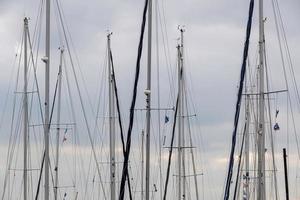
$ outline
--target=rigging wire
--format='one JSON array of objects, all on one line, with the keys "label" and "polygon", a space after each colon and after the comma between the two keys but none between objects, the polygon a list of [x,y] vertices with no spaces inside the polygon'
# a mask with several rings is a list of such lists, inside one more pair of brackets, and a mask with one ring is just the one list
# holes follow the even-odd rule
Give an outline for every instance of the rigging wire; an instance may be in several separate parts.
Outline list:
[{"label": "rigging wire", "polygon": [[[167,29],[166,17],[165,10],[165,6],[163,1],[161,4],[162,9],[158,6],[157,12],[158,11],[161,32],[162,38],[161,37],[164,51],[164,55],[166,60],[167,72],[170,85],[170,92],[171,100],[175,100],[176,99],[175,94],[176,96],[175,85],[175,77],[172,72],[172,66],[170,56],[171,58],[169,40]],[[174,102],[172,102],[173,104],[174,106]]]},{"label": "rigging wire", "polygon": [[245,124],[250,122],[247,122],[247,119],[244,125],[242,138],[240,150],[238,160],[239,158],[238,163],[237,172],[236,176],[236,180],[235,184],[233,200],[239,199],[237,198],[236,198],[238,193],[238,189],[240,173],[241,169],[242,159],[243,150],[245,141],[245,135],[249,133],[246,133],[246,130],[247,124]]},{"label": "rigging wire", "polygon": [[232,141],[231,148],[230,157],[227,176],[226,181],[226,183],[224,195],[224,200],[229,200],[231,182],[233,171],[234,161],[234,157],[236,141],[237,130],[239,119],[241,103],[243,90],[245,74],[246,73],[246,69],[248,54],[249,45],[249,41],[251,33],[252,21],[254,6],[254,0],[250,0],[249,12],[248,23],[247,21],[246,40],[244,46],[243,57],[243,61],[240,76],[239,88],[238,93],[236,105],[236,108],[234,120],[234,128],[232,136]]},{"label": "rigging wire", "polygon": [[[30,54],[32,61],[32,63],[34,71],[34,79],[37,91],[38,99],[39,108],[42,121],[43,125],[44,123],[44,122],[42,106],[40,94],[39,90],[40,91],[38,82],[37,77],[37,70],[36,66],[34,62],[33,49],[32,43],[30,37],[29,28],[28,30],[28,37],[30,49]],[[43,166],[44,165],[44,161],[45,155],[43,155],[43,158],[41,166]],[[39,186],[39,184],[38,187],[36,195],[36,200],[38,196]],[[42,169],[41,167],[40,174],[40,175],[41,177],[42,171],[43,167]],[[40,185],[40,178],[41,178],[40,176],[39,178],[38,184],[39,183]],[[50,124],[49,125],[50,127]]]},{"label": "rigging wire", "polygon": [[[7,165],[5,170],[6,172],[4,180],[4,183],[2,196],[2,200],[4,199],[6,190],[7,184],[9,177],[9,170],[11,166],[13,157],[13,151],[11,148],[15,149],[14,148],[14,144],[13,131],[14,123],[16,108],[16,93],[14,95],[13,102],[13,106],[11,119],[10,132],[8,151],[6,161]],[[16,55],[15,59],[18,66],[17,71],[16,84],[14,88],[15,93],[17,90],[19,81],[19,77],[21,64],[21,56],[19,58]],[[21,34],[21,43],[19,47],[18,51],[22,56],[23,48],[23,40],[24,34]],[[3,113],[4,115],[4,112]]]},{"label": "rigging wire", "polygon": [[160,195],[160,199],[162,199],[162,176],[162,146],[161,127],[161,121],[160,102],[160,69],[159,44],[158,25],[158,19],[159,15],[158,10],[159,9],[158,0],[156,0],[155,3],[155,13],[156,37],[156,54],[157,78],[157,102],[158,110],[157,114],[158,126],[158,130],[159,156],[159,175]]},{"label": "rigging wire", "polygon": [[[66,77],[67,89],[70,102],[71,112],[72,120],[75,122],[74,131],[75,136],[74,139],[75,146],[78,146],[76,145],[79,140],[76,136],[77,136],[77,131],[76,124],[77,120],[76,118],[74,106],[73,100],[72,96],[73,98],[72,92],[70,87],[70,83],[68,71],[65,63],[66,63],[65,59],[63,56],[64,62],[64,64],[63,65]],[[80,155],[81,168],[82,168],[81,170],[79,169],[81,171],[80,175],[84,174],[84,166],[83,161],[81,156]],[[75,166],[75,174],[76,172],[76,160],[77,148],[75,148],[75,160],[74,158]],[[76,181],[76,175],[75,177],[75,183]],[[80,151],[79,153],[81,153]]]},{"label": "rigging wire", "polygon": [[266,41],[264,38],[264,44],[263,48],[264,52],[264,59],[266,70],[267,95],[268,111],[269,123],[270,137],[271,149],[272,159],[274,184],[275,188],[275,199],[278,200],[278,192],[277,175],[277,169],[275,159],[275,155],[274,151],[275,151],[273,134],[271,112],[270,93],[269,95],[270,90],[269,79],[268,67],[267,60],[266,45]]},{"label": "rigging wire", "polygon": [[[300,98],[297,81],[296,81],[293,63],[291,57],[290,49],[288,43],[285,29],[281,13],[279,5],[278,0],[272,0],[273,13],[275,20],[276,29],[277,37],[279,43],[281,58],[282,64],[285,68],[285,63],[283,53],[282,46],[285,48],[286,57],[290,72],[290,73],[292,76],[292,83],[294,87],[295,92],[297,101],[298,109],[300,112]],[[282,45],[282,41],[280,40],[283,40],[283,45]],[[281,30],[281,35],[280,33]]]},{"label": "rigging wire", "polygon": [[169,150],[168,161],[166,177],[165,183],[164,192],[163,200],[166,200],[167,194],[168,185],[169,181],[170,171],[172,156],[173,151],[173,147],[175,135],[175,131],[177,118],[178,106],[178,101],[179,97],[177,94],[176,106],[174,114],[174,121],[172,129],[172,133],[171,144]]},{"label": "rigging wire", "polygon": [[[39,97],[39,92],[37,79],[36,72],[36,67],[34,61],[33,52],[32,43],[30,39],[29,27],[27,32],[23,31],[25,32],[23,33],[27,35],[29,40],[28,43],[29,41],[30,52],[30,56],[29,56],[30,58],[28,62],[28,65],[30,65],[30,61],[32,60],[33,70],[34,68],[34,74],[35,82],[37,86],[37,92]],[[6,180],[5,180],[3,196],[4,198],[6,187]],[[36,31],[38,22],[37,21],[35,28],[34,36],[36,33]],[[33,99],[32,97],[31,104],[32,104]],[[14,153],[12,153],[11,155],[12,157]],[[8,148],[9,150],[10,152],[10,147]],[[11,141],[8,143],[11,144]],[[9,166],[10,166],[10,164],[6,165]],[[23,40],[22,38],[22,42],[23,44]],[[20,68],[20,64],[19,62],[19,66]],[[17,85],[18,85],[17,83],[16,87],[17,89]],[[14,103],[15,105],[15,101],[14,99]],[[21,53],[22,55],[22,50]],[[21,61],[21,56],[20,59]],[[42,109],[41,112],[42,114]],[[18,73],[19,75],[19,72]],[[17,79],[18,81],[18,78]],[[32,95],[33,97],[33,94]],[[41,109],[41,106],[40,107]],[[32,176],[31,177],[32,179]]]},{"label": "rigging wire", "polygon": [[[193,149],[193,142],[191,130],[190,115],[188,104],[187,97],[188,96],[187,94],[188,92],[187,87],[184,87],[184,91],[186,98],[185,102],[187,119],[189,139],[190,145],[190,150],[192,162],[192,164],[194,180],[195,187],[196,199],[199,200],[199,196],[198,185],[197,179],[196,168],[195,157]],[[184,85],[187,83],[183,82]],[[203,193],[204,195],[204,191],[202,191]],[[202,175],[203,177],[203,172]],[[190,188],[192,187],[187,187]]]},{"label": "rigging wire", "polygon": [[145,0],[145,4],[144,6],[142,23],[141,28],[141,32],[138,49],[138,53],[136,66],[135,79],[134,83],[133,94],[130,110],[130,117],[127,135],[126,149],[126,153],[124,157],[124,160],[122,172],[122,177],[121,181],[120,190],[119,200],[123,200],[124,199],[125,185],[126,177],[129,178],[125,175],[128,170],[128,163],[130,152],[131,142],[132,126],[133,126],[135,103],[136,103],[137,89],[140,71],[140,63],[142,54],[143,46],[143,41],[145,29],[146,19],[147,10],[148,6],[148,0]]},{"label": "rigging wire", "polygon": [[[292,107],[292,103],[291,96],[289,92],[290,87],[289,86],[287,75],[285,62],[284,58],[282,45],[280,31],[281,30],[283,37],[282,35],[284,42],[284,48],[285,46],[290,72],[291,74],[295,92],[296,93],[298,109],[300,110],[300,100],[299,93],[295,76],[293,64],[292,62],[289,48],[286,35],[284,26],[281,14],[279,7],[278,1],[272,0],[273,14],[274,14],[276,29],[277,37],[279,45],[280,52],[283,70],[285,79],[286,89],[288,90],[288,94],[287,96],[291,114],[292,119],[295,138],[297,149],[297,153],[300,160],[300,150],[299,141],[295,125],[294,115]],[[277,11],[276,13],[276,9],[277,7]]]},{"label": "rigging wire", "polygon": [[[67,85],[67,90],[68,90],[71,112],[72,120],[75,122],[74,131],[75,136],[73,138],[73,147],[74,153],[75,155],[73,160],[74,164],[74,179],[72,180],[74,183],[74,188],[76,188],[77,182],[77,173],[76,175],[77,167],[77,160],[76,155],[79,154],[79,164],[80,162],[79,171],[80,171],[79,176],[79,182],[84,185],[83,180],[86,184],[88,178],[85,179],[86,175],[85,176],[84,163],[82,157],[82,150],[76,146],[80,146],[79,137],[77,133],[76,123],[76,119],[75,115],[73,102],[72,100],[72,96],[73,96],[71,91],[70,86],[68,75],[68,71],[66,67],[65,66]],[[63,21],[63,18],[66,22],[63,10],[59,8],[61,8],[60,2],[56,1],[56,10],[55,8],[56,20],[57,27],[59,34],[59,38],[61,45],[61,47],[64,47],[64,43],[63,39],[65,34],[60,26],[60,21]],[[67,25],[65,21],[66,27],[66,32],[68,33],[71,44],[74,49],[74,45],[72,39],[72,38]],[[75,50],[75,54],[77,62],[79,65],[78,57]],[[90,99],[88,94],[87,92],[87,96],[90,104]],[[80,70],[81,74],[82,76],[82,72]],[[78,192],[75,194],[78,195]],[[84,81],[84,85],[85,87],[85,83]],[[64,62],[66,62],[65,59]],[[79,67],[80,69],[80,64]]]},{"label": "rigging wire", "polygon": [[[210,171],[209,169],[205,169],[204,160],[205,160],[204,156],[206,155],[206,143],[203,143],[204,140],[202,135],[202,131],[200,126],[196,125],[196,130],[191,132],[195,132],[200,133],[195,135],[198,142],[199,140],[200,144],[197,148],[201,152],[199,152],[202,156],[198,157],[196,156],[202,166],[202,171],[204,174],[202,176],[202,190],[201,195],[202,193],[202,199],[204,199],[205,194],[204,187],[209,188],[210,191],[209,194],[211,196],[206,198],[216,199],[216,193],[212,191],[213,185],[216,185],[210,180],[213,180],[212,173],[208,172]],[[197,93],[195,90],[194,85],[195,85],[193,81],[191,70],[185,70],[187,78],[185,79],[186,81],[185,85],[189,85],[192,87],[185,87],[186,89],[186,96],[192,96]],[[192,98],[189,99],[191,100],[187,101],[186,102],[187,111],[189,107],[195,113],[199,113],[196,108],[196,105]],[[185,66],[189,67],[190,66],[188,57],[189,53],[188,52],[188,48],[185,48],[185,52],[184,53],[186,58],[187,65]],[[201,124],[198,118],[198,117],[195,116],[196,121],[195,124]],[[189,121],[191,121],[188,117],[187,119],[189,126],[191,126]],[[205,182],[204,180],[204,175],[205,173],[206,178]],[[188,41],[185,42],[188,43]],[[193,146],[192,143],[191,146]],[[206,182],[206,184],[203,183]]]},{"label": "rigging wire", "polygon": [[[122,147],[124,158],[126,153],[125,144],[124,135],[123,131],[123,127],[122,123],[120,107],[118,91],[117,86],[115,75],[114,65],[112,51],[110,50],[109,54],[111,62],[112,74],[114,90],[115,95],[116,99],[116,103],[118,116],[118,121],[120,132],[121,139],[122,145]],[[127,179],[129,194],[130,200],[132,200],[132,195],[130,183],[130,177],[127,168]]]},{"label": "rigging wire", "polygon": [[[27,34],[29,39],[30,49],[30,58],[32,59],[30,60],[27,62],[29,62],[28,66],[30,63],[30,61],[32,60],[32,63],[34,70],[35,82],[37,86],[38,94],[39,96],[39,91],[37,81],[36,72],[36,68],[33,56],[33,47],[31,40],[30,42],[29,29],[27,33],[24,34]],[[42,11],[43,0],[41,0],[39,6],[39,11],[37,15],[37,19],[34,30],[34,39],[38,31],[37,31],[39,23],[39,19],[41,15]],[[2,200],[3,199],[5,194],[6,188],[7,178],[8,172],[5,178],[4,188],[2,196]],[[11,157],[12,158],[14,153],[14,149],[12,153],[8,153],[8,158]],[[10,164],[12,160],[10,162],[9,159],[8,159],[7,166],[8,168],[6,169],[9,169],[11,164]],[[9,152],[11,151],[11,147],[9,146],[8,150]],[[14,108],[16,102],[17,101],[13,100],[14,104]],[[11,138],[9,144],[11,145]],[[17,90],[17,85],[19,84],[16,84],[16,88]],[[12,121],[12,127],[14,123]],[[23,44],[23,40],[22,38],[22,42]],[[15,109],[16,108],[12,109],[15,110]],[[15,111],[12,112],[15,113]],[[22,50],[21,53],[22,55]],[[21,61],[21,56],[20,59]],[[19,66],[20,68],[20,63]],[[18,74],[17,76],[19,76]],[[17,55],[16,56],[17,58]],[[19,75],[19,72],[18,73]],[[18,78],[17,79],[18,81]],[[14,114],[13,115],[14,117]],[[31,177],[32,179],[32,176]],[[9,199],[9,196],[8,197]]]},{"label": "rigging wire", "polygon": [[[52,122],[54,110],[56,98],[57,96],[58,84],[59,78],[59,74],[57,75],[57,79],[56,81],[54,94],[52,104],[50,116],[48,128],[50,131],[50,129]],[[35,196],[35,200],[37,200],[39,195],[41,179],[42,174],[43,170],[43,168],[41,168],[39,178],[38,184],[39,183],[37,186],[37,191]],[[45,149],[43,152],[43,158],[41,166],[42,167],[44,166],[45,154]],[[51,174],[52,182],[54,182],[52,170],[51,169]]]},{"label": "rigging wire", "polygon": [[[96,107],[96,120],[94,128],[94,141],[96,138],[97,133],[96,129],[98,128],[99,130],[98,120],[97,120],[99,116],[100,108],[101,107],[100,102],[101,97],[103,97],[105,98],[102,98],[103,106],[103,112],[105,113],[106,98],[107,96],[104,89],[106,86],[105,76],[107,69],[106,67],[103,67],[103,70],[100,76],[101,76],[101,80],[100,85],[98,97],[98,103]],[[91,153],[89,157],[89,162],[88,167],[87,178],[88,180],[90,175],[92,168],[91,170],[92,154],[92,150]],[[84,199],[89,198],[87,197],[88,191],[88,181],[86,181],[84,195]],[[103,61],[103,66],[106,66],[108,58],[107,59],[107,54],[105,54],[104,63]],[[101,126],[101,128],[99,132],[104,132],[104,121],[103,119]],[[92,180],[92,184],[94,184],[94,177],[92,177],[93,181]],[[92,188],[92,193],[94,193],[93,189]],[[103,143],[103,141],[101,144],[102,147]],[[107,50],[108,49],[104,50],[107,51]],[[102,139],[101,137],[100,139]],[[93,186],[94,188],[94,185]]]},{"label": "rigging wire", "polygon": [[73,74],[75,81],[75,83],[79,97],[81,108],[82,111],[84,116],[85,124],[87,129],[88,137],[90,141],[96,166],[98,175],[100,180],[102,192],[103,192],[104,199],[107,199],[106,196],[104,187],[101,174],[100,169],[95,150],[94,142],[93,142],[91,133],[87,117],[86,111],[84,107],[82,95],[80,90],[79,85],[78,79],[75,70],[75,68],[72,55],[70,51],[69,41],[66,34],[66,30],[63,22],[61,8],[59,7],[58,0],[56,0],[59,16],[62,27],[62,29],[66,44],[70,60]]}]

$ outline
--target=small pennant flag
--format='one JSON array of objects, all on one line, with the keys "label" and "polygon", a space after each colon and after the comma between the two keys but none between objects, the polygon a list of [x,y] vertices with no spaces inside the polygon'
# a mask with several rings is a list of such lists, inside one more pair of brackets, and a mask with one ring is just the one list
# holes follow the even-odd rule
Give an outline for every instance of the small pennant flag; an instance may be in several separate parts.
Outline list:
[{"label": "small pennant flag", "polygon": [[152,185],[154,186],[154,192],[157,192],[158,191],[156,185],[157,184]]},{"label": "small pennant flag", "polygon": [[169,117],[167,116],[165,116],[165,123],[168,123],[169,121]]},{"label": "small pennant flag", "polygon": [[274,129],[275,131],[280,130],[279,124],[277,122],[274,126]]},{"label": "small pennant flag", "polygon": [[64,194],[64,198],[63,199],[65,200],[67,195],[66,191]]},{"label": "small pennant flag", "polygon": [[63,142],[65,142],[67,139],[66,135],[68,130],[67,127],[64,132]]},{"label": "small pennant flag", "polygon": [[277,118],[278,114],[279,114],[279,110],[277,108],[275,117]]}]

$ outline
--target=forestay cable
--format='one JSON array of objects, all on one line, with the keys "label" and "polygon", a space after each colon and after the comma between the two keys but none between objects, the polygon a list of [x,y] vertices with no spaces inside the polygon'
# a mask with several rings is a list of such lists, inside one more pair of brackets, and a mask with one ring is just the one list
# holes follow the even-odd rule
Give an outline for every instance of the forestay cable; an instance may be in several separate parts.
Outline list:
[{"label": "forestay cable", "polygon": [[177,94],[176,107],[174,115],[174,121],[172,131],[171,146],[169,150],[168,162],[166,178],[165,183],[164,193],[163,200],[166,200],[167,194],[168,185],[170,172],[171,163],[173,148],[174,141],[175,135],[175,131],[178,108],[178,100],[179,98]]},{"label": "forestay cable", "polygon": [[135,79],[134,83],[133,94],[130,110],[130,117],[127,135],[127,139],[123,166],[122,173],[122,177],[121,181],[120,190],[119,200],[123,200],[124,198],[126,176],[126,172],[128,171],[128,162],[130,153],[131,141],[131,137],[133,124],[134,116],[134,111],[136,100],[137,93],[137,89],[140,71],[140,63],[142,54],[143,46],[143,41],[145,29],[146,20],[146,16],[148,5],[148,0],[145,0],[145,3],[143,13],[143,17],[142,21],[140,38],[138,48],[138,53],[136,66]]},{"label": "forestay cable", "polygon": [[[118,115],[118,121],[120,130],[120,134],[122,143],[123,155],[125,156],[126,153],[125,144],[124,136],[123,131],[123,127],[121,118],[121,114],[120,107],[118,91],[115,76],[114,65],[112,51],[110,51],[110,57],[109,59],[111,60],[112,74],[114,90],[116,99],[116,103]],[[128,188],[129,192],[130,200],[132,200],[132,196],[130,180],[128,171],[127,169],[126,175],[128,179],[127,184],[128,182]]]},{"label": "forestay cable", "polygon": [[73,59],[70,50],[69,41],[67,37],[65,28],[63,22],[61,10],[59,6],[58,1],[56,1],[59,14],[60,21],[62,26],[63,33],[65,40],[69,56],[71,64],[73,74],[75,81],[75,83],[79,97],[81,107],[83,114],[88,135],[90,141],[94,159],[95,161],[96,166],[98,175],[100,180],[102,192],[103,192],[104,199],[107,199],[106,196],[104,187],[101,175],[99,164],[97,160],[97,156],[96,155],[94,142],[93,142],[89,125],[85,108],[84,109],[83,99],[80,90],[77,76],[75,71]]},{"label": "forestay cable", "polygon": [[232,136],[232,140],[230,156],[228,170],[227,174],[225,190],[224,195],[224,200],[229,200],[231,182],[233,171],[234,161],[234,157],[236,142],[237,131],[239,120],[240,111],[244,82],[244,77],[245,79],[247,61],[248,55],[249,43],[251,32],[253,14],[254,6],[254,0],[250,1],[249,11],[249,15],[247,25],[246,36],[246,40],[244,45],[243,58],[242,66],[240,74],[240,78],[238,94],[237,98],[235,115],[234,120],[234,128]]}]

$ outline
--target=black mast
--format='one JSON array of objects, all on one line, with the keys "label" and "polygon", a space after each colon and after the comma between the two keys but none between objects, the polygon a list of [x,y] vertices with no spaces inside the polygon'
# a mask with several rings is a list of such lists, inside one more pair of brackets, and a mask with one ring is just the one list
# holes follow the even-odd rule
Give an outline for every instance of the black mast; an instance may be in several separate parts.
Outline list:
[{"label": "black mast", "polygon": [[285,182],[286,198],[286,200],[289,200],[289,191],[288,178],[287,163],[287,159],[286,148],[283,148],[283,154],[284,166]]}]

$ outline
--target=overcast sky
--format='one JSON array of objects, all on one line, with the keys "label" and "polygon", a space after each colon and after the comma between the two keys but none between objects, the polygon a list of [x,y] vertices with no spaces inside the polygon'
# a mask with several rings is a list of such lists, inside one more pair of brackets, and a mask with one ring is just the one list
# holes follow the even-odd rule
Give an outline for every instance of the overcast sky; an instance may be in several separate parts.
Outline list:
[{"label": "overcast sky", "polygon": [[[202,149],[201,155],[204,165],[199,168],[205,169],[205,180],[211,183],[205,182],[206,199],[220,199],[222,195],[230,146],[235,103],[248,13],[249,0],[171,0],[162,0],[160,4],[163,33],[168,33],[164,45],[161,36],[161,25],[158,26],[161,75],[161,103],[163,107],[173,106],[175,100],[170,99],[174,93],[169,91],[171,84],[177,84],[169,81],[168,73],[173,73],[172,76],[176,77],[176,46],[179,35],[177,25],[184,25],[186,30],[185,35],[185,58],[187,82],[191,94],[189,97],[196,106],[191,112],[196,112],[198,122],[193,124],[196,130],[201,129],[202,138],[196,145]],[[73,0],[60,1],[63,8],[66,20],[85,81],[83,88],[86,87],[91,99],[91,105],[95,107],[90,109],[89,114],[96,108],[105,60],[107,30],[113,31],[112,46],[116,71],[116,77],[119,84],[119,88],[122,111],[128,111],[133,83],[137,50],[143,6],[143,1],[133,0],[91,0],[87,1]],[[14,58],[21,40],[23,21],[24,16],[31,18],[29,23],[31,34],[33,31],[39,4],[39,0],[0,0],[0,104],[2,120],[0,126],[0,157],[5,159],[8,143],[8,130],[11,115],[9,107],[12,103],[5,104],[5,100],[12,76],[14,80],[16,74],[12,75]],[[296,80],[300,82],[300,22],[300,0],[278,0],[283,18],[294,67]],[[265,0],[266,32],[266,38],[269,66],[274,69],[271,73],[271,87],[275,90],[285,89],[284,80],[281,69],[281,63],[272,8],[271,0]],[[58,66],[60,39],[56,21],[57,11],[52,11],[52,33],[51,52],[52,66]],[[258,28],[257,23],[257,4],[255,10],[252,35],[250,47],[250,58],[254,64],[256,55]],[[137,105],[140,108],[144,106],[145,70],[146,65],[145,52],[142,61],[141,75]],[[286,141],[279,141],[286,136],[278,136],[279,140],[276,153],[281,170],[281,149],[286,145]],[[0,163],[0,191],[2,195],[5,164],[4,159]],[[39,60],[38,78],[43,92],[43,63]],[[51,68],[51,86],[53,92],[57,68]],[[153,66],[153,89],[157,86],[156,66]],[[299,199],[300,192],[296,195],[296,188],[291,186],[291,194],[293,199]],[[299,161],[289,163],[295,169],[299,165]],[[290,151],[290,157],[297,159],[296,152]],[[167,53],[169,65],[166,60],[164,48],[169,49]],[[44,46],[42,41],[40,55],[44,54]],[[290,181],[295,184],[295,170]],[[157,106],[156,95],[154,95],[153,107]],[[298,123],[300,118],[298,112],[295,116]],[[14,94],[11,87],[9,96]],[[296,146],[291,141],[291,149]],[[157,54],[154,45],[153,54]],[[286,118],[281,117],[283,124]],[[156,63],[156,55],[152,63]],[[166,17],[163,21],[162,12]],[[89,115],[89,120],[95,116]],[[281,188],[280,195],[284,194]],[[278,176],[283,176],[281,171]],[[81,112],[78,106],[78,113]]]}]

